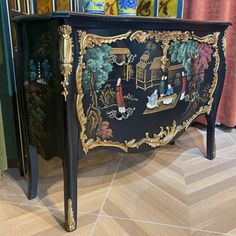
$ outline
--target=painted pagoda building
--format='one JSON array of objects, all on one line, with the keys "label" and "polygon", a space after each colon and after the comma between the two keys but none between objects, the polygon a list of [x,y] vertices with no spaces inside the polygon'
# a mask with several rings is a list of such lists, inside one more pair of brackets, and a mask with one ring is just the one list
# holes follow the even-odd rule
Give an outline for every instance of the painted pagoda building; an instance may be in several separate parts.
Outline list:
[{"label": "painted pagoda building", "polygon": [[127,48],[112,48],[112,52],[113,56],[111,59],[111,62],[117,67],[116,70],[117,71],[118,71],[122,78],[128,81],[130,80],[133,74],[132,64],[131,63],[133,62],[135,55],[132,55],[129,49]]},{"label": "painted pagoda building", "polygon": [[[157,57],[151,58],[149,51],[145,51],[141,57],[140,56],[140,61],[137,63],[136,68],[136,88],[139,88],[145,91],[150,88],[159,86],[161,81],[161,78],[164,74],[161,68],[162,64],[161,61],[162,57]],[[167,63],[166,68],[166,72],[168,75],[168,79],[167,84],[172,84],[170,85],[174,86],[177,73],[181,73],[184,69],[182,64],[169,65],[171,63]]]}]

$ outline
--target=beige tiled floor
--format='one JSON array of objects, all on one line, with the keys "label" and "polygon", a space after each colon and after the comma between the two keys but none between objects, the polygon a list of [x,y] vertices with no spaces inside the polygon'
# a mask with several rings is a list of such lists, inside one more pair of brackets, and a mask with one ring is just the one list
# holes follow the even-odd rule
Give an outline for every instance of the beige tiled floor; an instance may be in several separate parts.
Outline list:
[{"label": "beige tiled floor", "polygon": [[203,236],[236,235],[236,130],[226,133],[216,129],[216,137],[217,157],[212,162],[204,158],[205,148],[205,132],[190,127],[188,132],[179,138],[175,145],[169,145],[160,149],[140,154],[125,155],[113,153],[106,151],[98,151],[91,153],[84,159],[80,163],[78,181],[78,209],[79,213],[78,220],[78,230],[72,233],[66,233],[62,228],[64,220],[63,203],[63,184],[61,160],[57,157],[48,162],[39,157],[39,174],[38,195],[36,199],[29,201],[26,196],[27,188],[27,183],[25,179],[20,177],[16,169],[10,169],[4,173],[0,181],[0,236],[26,236],[30,235],[45,236],[51,235],[106,236]]}]

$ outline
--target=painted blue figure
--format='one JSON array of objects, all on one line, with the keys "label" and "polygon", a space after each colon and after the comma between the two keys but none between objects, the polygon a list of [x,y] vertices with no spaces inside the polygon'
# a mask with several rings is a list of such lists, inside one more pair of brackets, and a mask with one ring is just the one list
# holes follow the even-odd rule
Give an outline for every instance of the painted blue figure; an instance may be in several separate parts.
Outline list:
[{"label": "painted blue figure", "polygon": [[146,106],[148,107],[146,108],[152,109],[156,107],[158,98],[157,90],[156,90],[150,95],[152,96],[148,97],[148,102]]},{"label": "painted blue figure", "polygon": [[174,90],[172,86],[170,85],[172,84],[168,84],[168,89],[167,87],[166,95],[172,95],[174,92]]},{"label": "painted blue figure", "polygon": [[164,96],[165,92],[165,76],[162,76],[162,77],[159,88],[160,92],[160,95],[161,97]]},{"label": "painted blue figure", "polygon": [[167,90],[166,95],[172,95],[173,93],[173,88],[170,83],[169,85],[168,83],[168,87]]}]

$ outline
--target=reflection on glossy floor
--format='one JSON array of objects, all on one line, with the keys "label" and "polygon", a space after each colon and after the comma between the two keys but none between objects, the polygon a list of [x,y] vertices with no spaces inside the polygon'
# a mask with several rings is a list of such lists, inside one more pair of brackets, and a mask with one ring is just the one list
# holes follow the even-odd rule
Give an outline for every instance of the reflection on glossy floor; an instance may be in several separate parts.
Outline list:
[{"label": "reflection on glossy floor", "polygon": [[216,130],[217,156],[212,162],[204,158],[205,146],[205,133],[191,127],[188,132],[179,138],[176,144],[141,154],[129,155],[117,154],[106,151],[97,151],[92,153],[80,162],[78,182],[79,217],[78,221],[79,229],[72,233],[67,233],[62,229],[63,221],[63,188],[61,160],[57,157],[48,162],[39,157],[39,176],[38,197],[30,202],[26,197],[27,185],[25,180],[19,176],[17,169],[11,169],[4,173],[0,181],[0,236],[26,236],[30,235],[45,236],[49,235],[108,236],[205,236],[236,235],[236,129],[229,133]]}]

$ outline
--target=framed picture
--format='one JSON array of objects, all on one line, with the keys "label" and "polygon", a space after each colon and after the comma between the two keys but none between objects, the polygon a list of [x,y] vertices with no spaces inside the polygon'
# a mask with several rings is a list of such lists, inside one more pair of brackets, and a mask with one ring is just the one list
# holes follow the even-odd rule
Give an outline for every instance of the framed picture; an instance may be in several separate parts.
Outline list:
[{"label": "framed picture", "polygon": [[72,11],[73,9],[72,0],[55,0],[55,10],[58,11]]},{"label": "framed picture", "polygon": [[106,0],[105,13],[107,15],[117,15],[118,13],[117,5],[117,1],[115,0]]},{"label": "framed picture", "polygon": [[165,17],[178,18],[182,18],[183,14],[183,8],[184,0],[158,0],[158,4],[157,2],[158,7],[157,16],[160,17]]},{"label": "framed picture", "polygon": [[53,12],[55,8],[54,1],[52,0],[36,0],[35,9],[35,13],[42,14]]},{"label": "framed picture", "polygon": [[157,0],[138,0],[137,13],[138,16],[155,16],[158,14],[154,11],[157,9]]}]

